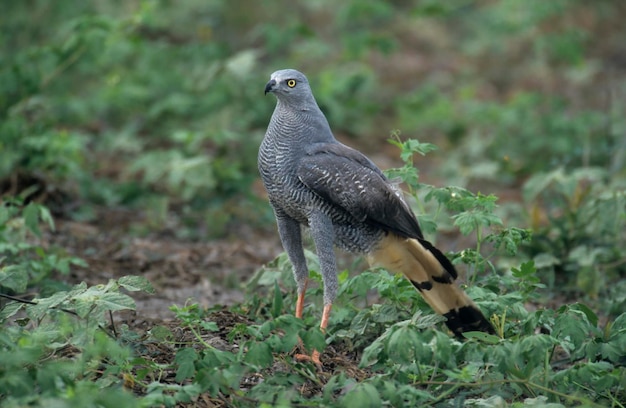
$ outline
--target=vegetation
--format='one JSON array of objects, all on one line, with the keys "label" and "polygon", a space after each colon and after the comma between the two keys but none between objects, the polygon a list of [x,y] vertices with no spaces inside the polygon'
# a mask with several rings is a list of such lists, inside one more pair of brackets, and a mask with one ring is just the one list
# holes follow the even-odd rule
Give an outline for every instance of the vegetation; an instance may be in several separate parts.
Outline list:
[{"label": "vegetation", "polygon": [[[296,4],[284,1],[216,1],[47,2],[38,0],[3,4],[0,40],[0,342],[0,406],[46,406],[395,406],[599,406],[626,406],[626,137],[626,73],[623,49],[625,6],[618,0],[590,3],[577,0],[419,1],[385,2],[349,0],[340,4],[326,0]],[[271,71],[289,66],[305,70],[338,138],[397,166],[386,173],[400,180],[414,204],[426,235],[441,242],[464,275],[468,293],[492,320],[498,336],[470,332],[466,341],[457,341],[403,278],[352,263],[340,275],[340,292],[327,333],[320,332],[321,288],[311,287],[304,319],[294,319],[294,284],[285,254],[262,267],[239,289],[247,292],[243,302],[205,307],[194,301],[169,306],[175,321],[155,320],[147,327],[136,324],[123,312],[136,310],[136,298],[156,291],[139,266],[88,285],[87,277],[106,275],[66,245],[74,236],[59,239],[58,222],[107,230],[101,219],[119,210],[133,215],[120,240],[122,248],[136,237],[168,236],[172,243],[246,239],[242,225],[275,235],[270,207],[256,188],[256,152],[275,102],[261,92]],[[293,360],[293,349],[322,350],[323,369]],[[110,252],[96,246],[85,253],[106,258]],[[320,279],[314,255],[309,254],[313,279]]]}]

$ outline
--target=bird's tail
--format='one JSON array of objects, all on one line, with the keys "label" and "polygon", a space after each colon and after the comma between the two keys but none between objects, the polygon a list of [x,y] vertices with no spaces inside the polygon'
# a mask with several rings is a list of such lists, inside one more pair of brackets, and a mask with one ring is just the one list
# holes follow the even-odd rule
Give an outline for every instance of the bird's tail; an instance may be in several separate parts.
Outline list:
[{"label": "bird's tail", "polygon": [[447,326],[456,336],[461,337],[463,332],[472,331],[480,331],[495,334],[493,327],[474,303],[467,295],[454,281],[457,277],[457,273],[450,261],[440,251],[427,241],[422,239],[404,238],[389,232],[374,250],[367,255],[368,261],[372,266],[380,266],[394,273],[402,273],[422,295],[429,305],[438,313],[447,318]]}]

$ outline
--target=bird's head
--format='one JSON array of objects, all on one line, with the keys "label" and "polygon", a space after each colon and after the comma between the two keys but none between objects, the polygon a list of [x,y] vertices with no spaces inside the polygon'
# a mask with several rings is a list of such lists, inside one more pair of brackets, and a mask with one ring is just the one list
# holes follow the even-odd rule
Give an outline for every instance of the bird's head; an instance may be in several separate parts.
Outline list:
[{"label": "bird's head", "polygon": [[269,92],[275,94],[278,99],[285,102],[289,102],[295,104],[299,104],[314,101],[308,81],[305,75],[298,71],[293,69],[286,69],[282,70],[276,71],[270,75],[270,80],[265,87],[265,95]]}]

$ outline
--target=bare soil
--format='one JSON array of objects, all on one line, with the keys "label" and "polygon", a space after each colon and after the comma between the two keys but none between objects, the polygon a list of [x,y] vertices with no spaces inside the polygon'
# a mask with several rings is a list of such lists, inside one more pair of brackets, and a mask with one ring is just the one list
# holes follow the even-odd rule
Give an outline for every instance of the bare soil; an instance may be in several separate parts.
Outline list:
[{"label": "bare soil", "polygon": [[280,254],[281,248],[277,234],[270,230],[254,230],[244,225],[238,227],[242,239],[225,238],[204,242],[185,241],[168,233],[152,233],[138,238],[132,233],[133,225],[141,221],[140,215],[122,209],[101,209],[95,222],[78,222],[57,218],[55,231],[48,234],[48,244],[63,248],[71,255],[86,260],[89,268],[73,268],[70,276],[57,276],[68,284],[75,284],[83,281],[90,285],[99,284],[128,275],[140,275],[148,279],[157,291],[154,295],[134,293],[133,297],[137,303],[136,314],[148,319],[169,321],[173,319],[173,313],[168,309],[172,305],[183,305],[190,300],[204,307],[212,307],[216,305],[231,305],[243,301],[243,286],[257,269]]}]

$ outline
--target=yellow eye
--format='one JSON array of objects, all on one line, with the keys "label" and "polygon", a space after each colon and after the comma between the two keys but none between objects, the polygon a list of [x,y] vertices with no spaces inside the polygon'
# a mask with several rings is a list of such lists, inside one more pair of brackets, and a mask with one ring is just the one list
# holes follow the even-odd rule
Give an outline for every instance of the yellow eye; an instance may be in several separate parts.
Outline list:
[{"label": "yellow eye", "polygon": [[296,80],[292,79],[288,79],[290,80],[287,80],[287,83],[288,87],[293,88],[296,86]]}]

